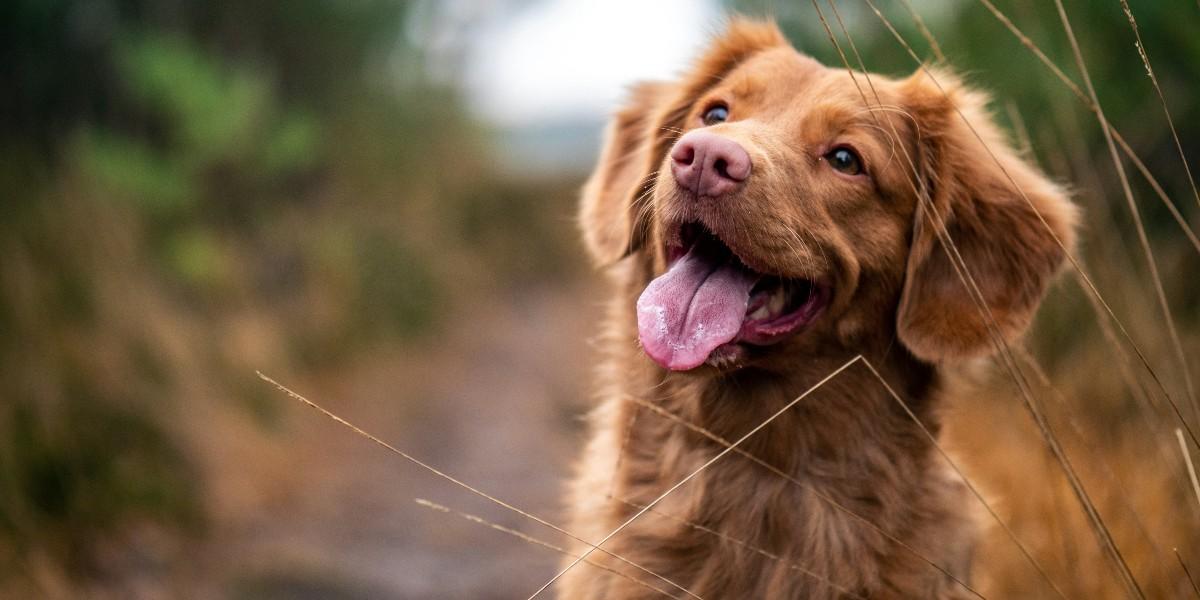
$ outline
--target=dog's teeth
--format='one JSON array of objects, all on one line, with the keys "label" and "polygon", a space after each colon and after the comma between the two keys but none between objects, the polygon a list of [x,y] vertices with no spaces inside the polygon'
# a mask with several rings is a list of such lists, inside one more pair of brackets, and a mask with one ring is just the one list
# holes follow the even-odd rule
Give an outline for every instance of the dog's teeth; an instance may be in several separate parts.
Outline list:
[{"label": "dog's teeth", "polygon": [[767,305],[763,305],[751,313],[750,312],[749,318],[752,320],[757,320],[765,318],[769,315]]},{"label": "dog's teeth", "polygon": [[765,308],[764,309],[770,314],[779,314],[784,309],[787,295],[784,289],[781,287],[772,294]]}]

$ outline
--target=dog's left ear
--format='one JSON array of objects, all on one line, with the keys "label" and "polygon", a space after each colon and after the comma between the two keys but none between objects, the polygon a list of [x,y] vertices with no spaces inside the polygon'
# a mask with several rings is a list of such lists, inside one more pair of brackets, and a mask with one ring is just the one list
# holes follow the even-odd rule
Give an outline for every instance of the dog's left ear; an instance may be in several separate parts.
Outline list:
[{"label": "dog's left ear", "polygon": [[[986,96],[966,89],[953,75],[935,72],[940,89],[921,71],[900,84],[907,106],[920,130],[919,151],[920,172],[931,202],[918,202],[904,288],[897,315],[898,338],[921,360],[937,362],[981,356],[993,350],[993,334],[1010,343],[1027,329],[1047,288],[1064,259],[1063,247],[1072,248],[1078,213],[1064,191],[1015,152],[986,112]],[[987,311],[982,311],[963,277],[970,276]],[[960,256],[966,270],[961,277],[952,260]],[[942,241],[946,235],[952,242],[952,249]],[[944,224],[944,235],[938,232],[939,222]]]},{"label": "dog's left ear", "polygon": [[644,82],[634,86],[624,107],[616,113],[608,129],[598,165],[583,189],[579,218],[585,244],[595,263],[603,265],[615,262],[637,247],[643,234],[637,212],[640,208],[635,199],[645,194],[652,182],[653,144],[657,137],[656,124],[657,112],[674,92],[673,85],[659,82]]}]

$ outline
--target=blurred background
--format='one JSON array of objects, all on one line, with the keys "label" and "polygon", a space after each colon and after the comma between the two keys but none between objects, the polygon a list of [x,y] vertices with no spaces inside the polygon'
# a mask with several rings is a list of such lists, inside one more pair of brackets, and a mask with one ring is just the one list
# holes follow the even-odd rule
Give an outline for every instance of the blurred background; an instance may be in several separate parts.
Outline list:
[{"label": "blurred background", "polygon": [[[603,279],[586,266],[573,221],[577,191],[596,156],[603,124],[629,82],[677,74],[730,11],[777,17],[797,47],[832,65],[842,65],[810,1],[331,0],[8,0],[0,15],[0,598],[505,598],[526,596],[553,574],[559,555],[496,530],[413,502],[422,497],[557,544],[554,533],[457,489],[284,396],[254,374],[258,369],[418,458],[539,516],[561,523],[560,484],[580,445]],[[1034,391],[1148,597],[1192,595],[1180,561],[1200,576],[1200,512],[1173,429],[1180,426],[1170,400],[1199,432],[1185,374],[1096,117],[978,0],[914,2],[875,2],[926,62],[938,57],[996,96],[994,108],[1020,147],[1076,192],[1087,219],[1078,257],[1161,381],[1162,389],[1119,335],[1106,336],[1099,314],[1070,270],[1052,292],[1027,345],[1049,382]],[[947,408],[947,445],[1037,561],[1069,598],[1120,597],[1124,592],[1006,375],[994,365],[970,374],[971,389]],[[1176,217],[1127,160],[1133,191],[1189,369],[1200,378],[1200,248],[1181,225],[1200,230],[1200,211],[1119,0],[1065,1],[1103,108],[1179,209]],[[1200,6],[1190,1],[1129,1],[1192,170],[1200,153]],[[976,579],[988,597],[1047,597],[1052,591],[999,527],[991,528],[980,551]],[[838,0],[838,12],[870,71],[904,76],[916,65],[866,3]],[[994,4],[1075,81],[1082,81],[1053,3],[998,0]],[[821,11],[846,45],[829,3]]]}]

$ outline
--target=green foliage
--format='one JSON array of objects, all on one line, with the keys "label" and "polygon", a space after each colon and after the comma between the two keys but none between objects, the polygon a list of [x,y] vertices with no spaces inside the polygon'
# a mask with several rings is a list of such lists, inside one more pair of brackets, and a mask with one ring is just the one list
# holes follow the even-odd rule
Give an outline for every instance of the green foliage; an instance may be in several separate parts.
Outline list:
[{"label": "green foliage", "polygon": [[313,163],[319,136],[317,124],[310,114],[281,105],[268,76],[245,65],[226,65],[184,38],[152,34],[133,38],[117,49],[118,70],[129,92],[149,113],[165,120],[172,157],[197,175],[218,164],[242,163],[242,168],[252,173],[261,172],[260,166],[267,166],[266,175],[282,176]]},{"label": "green foliage", "polygon": [[264,140],[260,153],[260,162],[265,174],[278,177],[294,171],[311,167],[317,160],[316,150],[318,146],[319,128],[317,119],[310,113],[295,111],[288,115]]},{"label": "green foliage", "polygon": [[73,568],[87,570],[90,547],[134,520],[151,519],[183,527],[185,531],[194,531],[201,518],[196,474],[171,440],[151,416],[116,407],[110,400],[93,398],[81,392],[58,407],[36,406],[20,400],[8,408],[7,418],[0,425],[0,527],[0,533],[23,549],[37,545]]},{"label": "green foliage", "polygon": [[163,255],[173,270],[173,274],[184,283],[198,290],[218,290],[229,278],[229,269],[219,241],[211,231],[196,226],[177,231],[167,239],[167,244]]},{"label": "green foliage", "polygon": [[86,135],[79,158],[92,166],[124,196],[130,197],[163,218],[182,217],[189,211],[206,212],[194,204],[212,198],[212,182],[208,180],[213,172],[225,169],[249,189],[262,189],[315,164],[320,143],[320,127],[310,112],[284,104],[265,75],[241,64],[228,65],[182,37],[152,34],[132,37],[116,49],[116,63],[121,83],[145,118],[162,132],[156,137],[133,132]]},{"label": "green foliage", "polygon": [[193,207],[196,193],[181,166],[139,140],[99,130],[85,130],[80,136],[77,153],[81,169],[96,180],[98,188],[113,197],[125,199],[134,204],[138,211],[154,219],[166,219]]}]

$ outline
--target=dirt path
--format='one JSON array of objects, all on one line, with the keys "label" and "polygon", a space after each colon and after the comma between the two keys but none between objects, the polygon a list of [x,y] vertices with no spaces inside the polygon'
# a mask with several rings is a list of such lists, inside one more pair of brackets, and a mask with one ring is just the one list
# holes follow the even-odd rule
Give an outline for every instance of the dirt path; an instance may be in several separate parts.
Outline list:
[{"label": "dirt path", "polygon": [[[418,506],[413,498],[425,498],[559,544],[558,535],[445,482],[298,404],[286,406],[284,431],[268,447],[233,453],[229,460],[245,461],[241,482],[224,486],[245,496],[225,503],[218,513],[219,530],[211,544],[223,554],[216,562],[225,590],[235,597],[340,598],[511,598],[530,593],[551,575],[558,555],[464,519]],[[587,371],[593,353],[587,341],[599,309],[589,289],[537,289],[489,303],[472,314],[459,314],[432,346],[373,357],[306,382],[287,381],[298,391],[399,448],[491,494],[553,522],[562,522],[559,489],[578,442],[579,417],[586,408]]]}]

